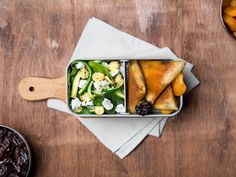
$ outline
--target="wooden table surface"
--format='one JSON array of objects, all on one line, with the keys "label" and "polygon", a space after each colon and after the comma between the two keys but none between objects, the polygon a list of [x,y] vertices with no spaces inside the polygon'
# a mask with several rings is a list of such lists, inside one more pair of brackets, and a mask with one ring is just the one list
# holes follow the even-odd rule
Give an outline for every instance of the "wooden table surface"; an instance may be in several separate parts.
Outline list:
[{"label": "wooden table surface", "polygon": [[[32,176],[41,177],[65,176],[72,177],[90,177],[94,176],[125,177],[188,177],[192,176],[217,177],[231,177],[236,176],[236,42],[223,29],[219,16],[219,10],[220,0],[109,0],[0,0],[0,124],[8,125],[20,131],[26,138],[31,146],[34,160],[33,165]],[[121,160],[107,149],[78,121],[71,116],[46,107],[46,101],[34,102],[27,102],[20,97],[17,88],[19,81],[26,76],[39,76],[56,77],[61,76],[85,25],[88,20],[92,15],[111,24],[119,29],[129,33],[160,47],[168,46],[179,56],[195,64],[194,74],[201,80],[201,85],[190,93],[185,99],[185,105],[183,110],[176,119],[170,119],[160,139],[149,136],[127,157]]]}]

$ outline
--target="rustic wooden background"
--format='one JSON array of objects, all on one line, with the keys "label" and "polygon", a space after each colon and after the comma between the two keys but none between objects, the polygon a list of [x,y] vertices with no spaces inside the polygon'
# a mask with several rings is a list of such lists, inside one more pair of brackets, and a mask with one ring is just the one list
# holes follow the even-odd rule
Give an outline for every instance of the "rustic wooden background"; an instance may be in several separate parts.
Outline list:
[{"label": "rustic wooden background", "polygon": [[[76,177],[104,176],[119,177],[188,177],[192,176],[217,177],[232,177],[236,175],[236,42],[226,33],[222,27],[219,15],[220,0],[103,0],[0,0],[0,123],[16,128],[26,137],[32,147],[34,162],[32,176],[41,177],[63,176]],[[160,140],[150,136],[132,153],[125,160],[121,160],[104,147],[84,126],[70,116],[54,110],[48,109],[45,101],[37,102],[28,102],[19,97],[17,90],[17,84],[22,78],[30,75],[56,77],[61,76],[84,27],[88,19],[93,16],[99,18],[122,30],[161,47],[167,46],[174,50],[176,54],[195,64],[194,72],[201,81],[201,85],[188,95],[185,100],[186,104],[183,110],[176,119],[169,121]]]}]

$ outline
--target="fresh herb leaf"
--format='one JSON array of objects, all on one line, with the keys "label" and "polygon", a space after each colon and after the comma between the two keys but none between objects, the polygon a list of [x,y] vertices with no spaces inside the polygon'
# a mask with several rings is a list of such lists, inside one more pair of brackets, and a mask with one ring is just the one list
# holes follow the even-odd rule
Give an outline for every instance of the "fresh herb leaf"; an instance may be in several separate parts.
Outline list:
[{"label": "fresh herb leaf", "polygon": [[94,114],[94,107],[90,106],[85,106],[85,108],[84,106],[79,114]]},{"label": "fresh herb leaf", "polygon": [[94,105],[97,106],[102,106],[102,103],[104,99],[105,98],[101,95],[96,95],[93,100]]},{"label": "fresh herb leaf", "polygon": [[110,73],[108,69],[104,66],[100,64],[93,61],[89,61],[88,64],[94,72],[100,72],[107,76],[112,80],[113,80],[113,78]]}]

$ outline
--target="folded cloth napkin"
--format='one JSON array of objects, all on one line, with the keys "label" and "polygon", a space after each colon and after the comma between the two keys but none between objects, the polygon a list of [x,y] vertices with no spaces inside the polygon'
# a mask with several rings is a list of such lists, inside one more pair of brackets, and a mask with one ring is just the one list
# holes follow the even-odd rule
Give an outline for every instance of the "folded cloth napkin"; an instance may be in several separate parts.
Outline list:
[{"label": "folded cloth napkin", "polygon": [[[75,59],[131,59],[171,59],[178,60],[178,57],[168,48],[159,48],[121,31],[102,21],[95,18],[91,18],[86,25],[84,30],[74,51],[70,61],[68,64]],[[110,150],[121,158],[123,158],[129,154],[148,134],[158,137],[160,136],[168,118],[129,118],[125,119],[121,118],[117,118],[107,119],[108,118],[90,119],[80,118],[77,116],[78,120],[84,125]],[[191,72],[193,65],[187,62],[184,72],[187,86],[189,91],[200,83]],[[49,99],[47,103],[48,107],[71,114],[66,105],[63,101],[55,99]]]}]

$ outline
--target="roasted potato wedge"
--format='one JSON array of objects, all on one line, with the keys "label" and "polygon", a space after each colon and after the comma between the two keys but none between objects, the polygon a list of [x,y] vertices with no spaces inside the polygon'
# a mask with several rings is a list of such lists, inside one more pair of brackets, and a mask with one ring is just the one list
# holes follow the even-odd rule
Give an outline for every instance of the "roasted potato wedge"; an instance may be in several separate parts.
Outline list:
[{"label": "roasted potato wedge", "polygon": [[236,20],[234,18],[227,15],[224,15],[223,18],[224,20],[232,31],[236,32]]},{"label": "roasted potato wedge", "polygon": [[166,115],[170,114],[175,110],[160,110],[161,113]]},{"label": "roasted potato wedge", "polygon": [[235,6],[230,6],[226,8],[225,7],[224,12],[225,14],[232,17],[236,17],[236,6],[234,7]]},{"label": "roasted potato wedge", "polygon": [[187,89],[186,85],[184,81],[184,76],[182,71],[174,80],[172,83],[173,92],[175,96],[179,96],[183,95],[186,91]]},{"label": "roasted potato wedge", "polygon": [[236,7],[236,0],[232,0],[231,2],[231,6]]}]

